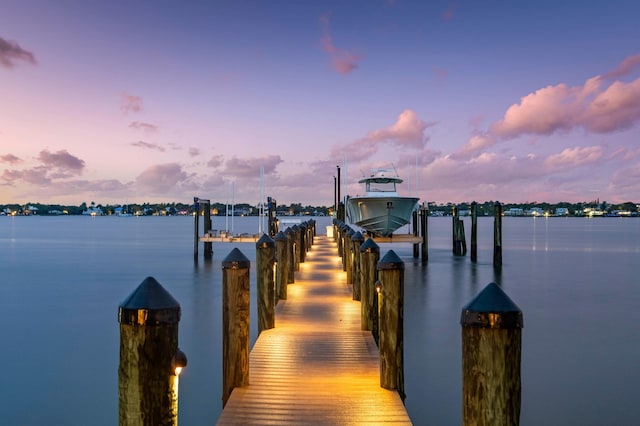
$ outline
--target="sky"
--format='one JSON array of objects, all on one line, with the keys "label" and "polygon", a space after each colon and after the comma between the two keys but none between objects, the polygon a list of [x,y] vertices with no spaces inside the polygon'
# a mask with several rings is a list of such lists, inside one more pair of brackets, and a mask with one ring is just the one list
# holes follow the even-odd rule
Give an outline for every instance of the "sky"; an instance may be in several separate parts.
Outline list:
[{"label": "sky", "polygon": [[334,179],[339,165],[344,194],[362,194],[358,179],[376,167],[395,168],[404,181],[399,189],[400,195],[418,195],[422,202],[502,201],[507,203],[605,200],[609,203],[640,202],[640,3],[635,0],[581,1],[411,1],[407,0],[299,1],[38,0],[3,1],[0,7],[0,204],[34,202],[71,205],[158,202],[191,202],[195,196],[216,201],[258,204],[263,195],[275,198],[279,204],[334,205]]}]

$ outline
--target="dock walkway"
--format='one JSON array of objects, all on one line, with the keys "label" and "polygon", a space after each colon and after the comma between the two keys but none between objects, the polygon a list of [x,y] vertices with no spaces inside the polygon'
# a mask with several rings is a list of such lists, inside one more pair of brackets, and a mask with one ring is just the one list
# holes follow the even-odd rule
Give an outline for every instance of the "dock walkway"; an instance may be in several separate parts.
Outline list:
[{"label": "dock walkway", "polygon": [[360,302],[352,300],[352,290],[346,283],[346,278],[335,242],[326,236],[318,236],[296,275],[295,283],[289,284],[287,300],[280,300],[276,308],[275,328],[261,333],[250,354],[249,386],[234,389],[218,421],[218,425],[321,425],[378,424],[388,423],[412,424],[397,392],[380,388],[379,352],[370,332],[360,330]]}]

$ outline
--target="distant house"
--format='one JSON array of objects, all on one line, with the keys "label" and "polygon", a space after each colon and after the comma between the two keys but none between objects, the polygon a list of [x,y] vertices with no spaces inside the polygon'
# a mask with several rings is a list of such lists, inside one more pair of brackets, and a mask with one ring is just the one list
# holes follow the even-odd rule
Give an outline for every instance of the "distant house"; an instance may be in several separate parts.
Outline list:
[{"label": "distant house", "polygon": [[100,208],[98,207],[90,207],[88,208],[82,212],[82,215],[98,216],[102,216],[104,214]]},{"label": "distant house", "polygon": [[504,211],[503,214],[505,216],[523,216],[524,214],[524,210],[521,208],[511,208],[509,209]]},{"label": "distant house", "polygon": [[567,216],[569,215],[569,211],[568,208],[561,207],[557,207],[555,211],[555,216]]}]

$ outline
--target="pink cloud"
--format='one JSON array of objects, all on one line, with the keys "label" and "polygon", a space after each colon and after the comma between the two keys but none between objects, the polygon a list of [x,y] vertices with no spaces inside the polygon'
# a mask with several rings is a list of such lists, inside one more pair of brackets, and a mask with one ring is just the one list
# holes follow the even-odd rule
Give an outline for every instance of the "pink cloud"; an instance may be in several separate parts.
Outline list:
[{"label": "pink cloud", "polygon": [[624,83],[617,81],[612,84],[603,92],[599,93],[587,107],[580,119],[581,123],[589,130],[596,133],[609,133],[630,128],[640,120],[640,78],[630,83]]},{"label": "pink cloud", "polygon": [[47,170],[42,167],[35,168],[24,170],[5,170],[1,177],[4,182],[3,185],[13,186],[18,181],[40,186],[43,185],[48,185],[51,183],[51,179],[47,175]]},{"label": "pink cloud", "polygon": [[[592,133],[610,133],[628,129],[640,122],[640,78],[628,83],[616,81],[606,86],[602,77],[594,77],[587,80],[582,86],[570,87],[564,84],[546,87],[522,97],[519,103],[509,106],[502,119],[496,121],[489,126],[489,131],[479,138],[476,134],[459,150],[459,154],[468,155],[492,145],[502,140],[514,139],[527,134],[546,136],[560,132],[568,132],[580,128]],[[640,54],[626,59],[617,69],[607,74],[611,76],[622,76],[629,72],[640,63]]]},{"label": "pink cloud", "polygon": [[165,148],[155,143],[150,143],[142,141],[136,141],[138,142],[133,142],[129,145],[145,149],[152,150],[157,150],[161,152],[165,152]]},{"label": "pink cloud", "polygon": [[570,168],[578,167],[598,162],[603,156],[603,149],[599,146],[593,146],[589,147],[580,147],[568,148],[557,154],[550,155],[543,161],[547,172],[554,170],[560,170],[565,171]]},{"label": "pink cloud", "polygon": [[219,155],[215,155],[207,162],[207,166],[209,167],[216,168],[222,165],[224,161],[224,160],[223,156]]},{"label": "pink cloud", "polygon": [[631,73],[636,67],[640,66],[640,54],[635,55],[627,57],[619,66],[612,70],[602,75],[602,78],[607,79],[615,79],[623,77]]},{"label": "pink cloud", "polygon": [[7,68],[13,68],[16,64],[17,61],[21,61],[29,63],[33,65],[37,64],[34,54],[22,48],[14,41],[4,39],[0,36],[0,66]]},{"label": "pink cloud", "polygon": [[135,182],[137,187],[154,195],[167,193],[175,189],[182,184],[187,183],[188,175],[178,163],[167,163],[165,164],[159,164],[151,166],[144,170],[141,174],[137,176]]},{"label": "pink cloud", "polygon": [[233,157],[226,161],[224,174],[228,176],[239,178],[246,177],[259,177],[261,167],[263,167],[265,175],[273,174],[278,164],[283,162],[282,158],[278,155],[263,156],[265,157],[240,159],[241,158]]},{"label": "pink cloud", "polygon": [[362,55],[356,54],[336,47],[333,43],[329,29],[330,17],[330,12],[320,17],[320,21],[322,26],[322,30],[321,45],[323,50],[330,55],[331,63],[335,70],[342,74],[348,74],[358,67],[359,63],[363,58]]},{"label": "pink cloud", "polygon": [[84,160],[82,160],[70,154],[65,150],[60,150],[54,153],[52,153],[47,150],[42,150],[39,154],[38,158],[46,168],[56,168],[75,173],[81,173],[84,168],[85,164]]},{"label": "pink cloud", "polygon": [[158,126],[148,123],[136,121],[130,123],[128,127],[134,129],[138,130],[142,130],[149,133],[153,133],[157,131],[158,130]]},{"label": "pink cloud", "polygon": [[130,112],[135,113],[143,111],[143,102],[141,97],[133,95],[127,93],[123,93],[121,103],[121,109],[125,114]]},{"label": "pink cloud", "polygon": [[195,147],[190,147],[188,150],[188,152],[191,157],[195,157],[201,154],[201,150],[199,148]]},{"label": "pink cloud", "polygon": [[7,163],[13,165],[19,163],[23,161],[18,157],[12,154],[8,154],[0,156],[0,162]]}]

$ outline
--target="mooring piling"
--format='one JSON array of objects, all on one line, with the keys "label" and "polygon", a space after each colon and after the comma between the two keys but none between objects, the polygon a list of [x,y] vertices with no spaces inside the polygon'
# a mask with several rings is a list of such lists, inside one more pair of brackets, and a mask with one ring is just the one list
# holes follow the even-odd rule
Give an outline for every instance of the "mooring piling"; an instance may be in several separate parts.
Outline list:
[{"label": "mooring piling", "polygon": [[470,257],[472,262],[477,262],[477,202],[471,202],[471,252]]},{"label": "mooring piling", "polygon": [[182,367],[186,366],[186,355],[178,349],[178,324],[181,312],[179,303],[152,277],[148,277],[119,305],[118,316],[120,327],[120,359],[118,371],[119,411],[119,426],[148,426],[159,425],[176,426],[178,419],[178,376]]},{"label": "mooring piling", "polygon": [[502,205],[497,201],[494,206],[494,238],[493,261],[493,266],[496,268],[502,268]]},{"label": "mooring piling", "polygon": [[380,257],[380,249],[373,239],[369,238],[364,241],[360,247],[360,286],[361,292],[360,296],[361,304],[361,330],[374,331],[374,318],[377,313],[374,309],[374,299],[376,295],[374,284],[378,278],[377,267]]},{"label": "mooring piling", "polygon": [[279,299],[286,300],[287,298],[287,286],[289,266],[289,258],[288,241],[287,237],[283,231],[279,231],[274,238],[277,264],[276,265],[276,304]]},{"label": "mooring piling", "polygon": [[222,262],[223,278],[222,312],[223,316],[223,378],[222,401],[224,407],[234,388],[249,385],[250,307],[250,261],[238,248],[234,248]]},{"label": "mooring piling", "polygon": [[403,325],[404,272],[404,263],[393,250],[389,250],[377,265],[381,289],[378,295],[379,325],[380,375],[380,386],[386,389],[396,389],[403,400],[405,396],[404,387],[404,374]]},{"label": "mooring piling", "polygon": [[497,284],[491,282],[468,304],[462,310],[461,316],[462,334],[463,412],[462,425],[497,426],[510,426],[519,424],[521,397],[521,330],[523,326],[522,312]]},{"label": "mooring piling", "polygon": [[276,298],[275,291],[274,268],[275,256],[275,241],[267,234],[263,234],[256,244],[256,277],[258,307],[258,334],[264,330],[274,328],[275,324],[275,302]]},{"label": "mooring piling", "polygon": [[352,273],[352,296],[353,300],[361,300],[361,290],[360,271],[361,267],[360,256],[360,247],[364,240],[364,238],[360,231],[356,231],[351,238],[352,244],[351,250],[352,256],[352,263],[351,267]]}]

